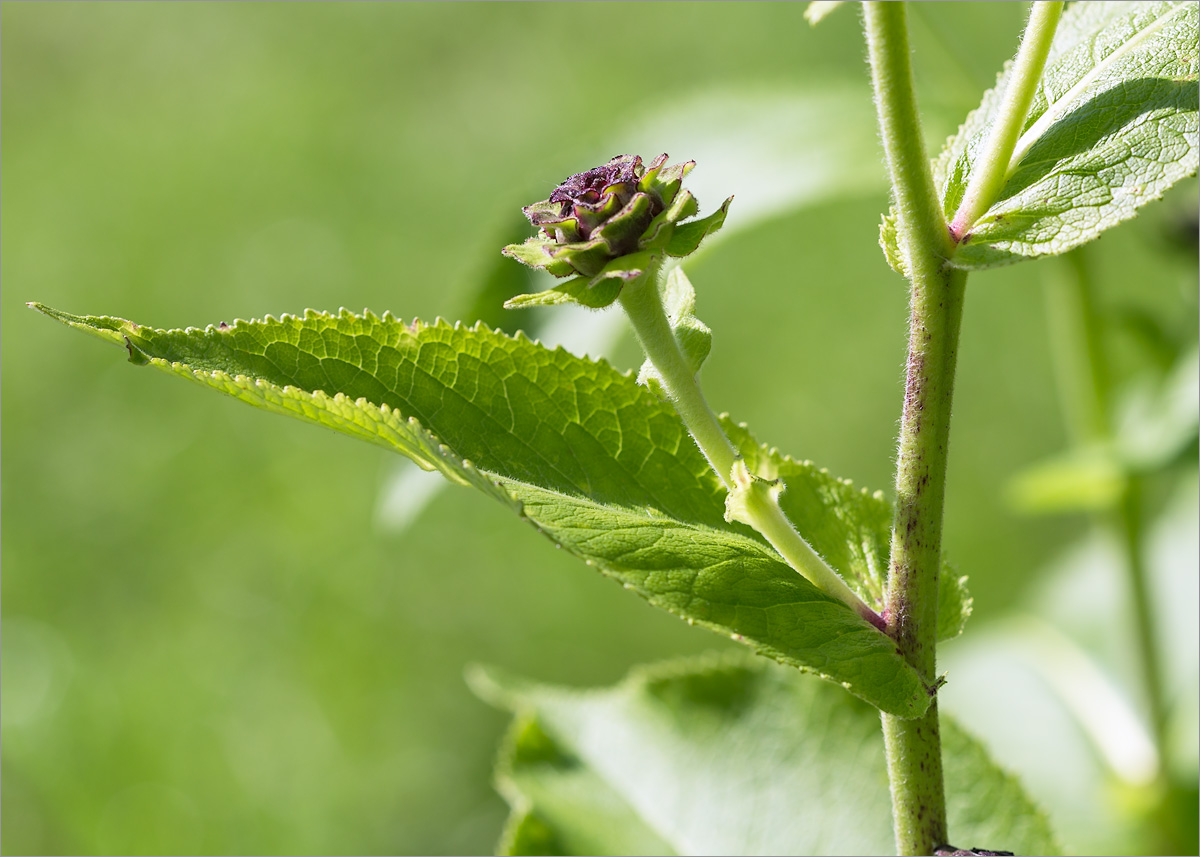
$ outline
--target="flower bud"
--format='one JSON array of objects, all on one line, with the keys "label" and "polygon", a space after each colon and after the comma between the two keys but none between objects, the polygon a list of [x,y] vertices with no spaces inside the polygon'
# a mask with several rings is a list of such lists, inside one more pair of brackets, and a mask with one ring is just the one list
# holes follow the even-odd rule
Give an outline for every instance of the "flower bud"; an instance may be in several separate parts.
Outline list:
[{"label": "flower bud", "polygon": [[706,236],[722,226],[731,198],[710,216],[683,224],[679,223],[699,211],[695,198],[681,186],[683,179],[695,166],[694,160],[668,167],[665,153],[644,167],[640,156],[620,155],[603,165],[569,177],[547,199],[524,208],[525,215],[541,232],[522,244],[505,246],[503,253],[531,267],[543,269],[557,278],[575,278],[549,291],[512,298],[506,307],[573,302],[600,308],[613,302],[624,286],[638,283],[658,268],[665,255],[680,257],[692,253]]}]

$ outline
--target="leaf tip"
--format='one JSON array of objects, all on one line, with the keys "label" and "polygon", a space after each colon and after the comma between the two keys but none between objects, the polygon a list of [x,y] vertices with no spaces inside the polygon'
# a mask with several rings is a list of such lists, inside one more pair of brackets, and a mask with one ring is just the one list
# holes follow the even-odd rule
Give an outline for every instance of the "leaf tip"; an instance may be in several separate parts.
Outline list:
[{"label": "leaf tip", "polygon": [[468,688],[481,700],[498,709],[514,711],[520,706],[520,687],[522,680],[495,666],[476,663],[469,663],[464,669],[463,676]]}]

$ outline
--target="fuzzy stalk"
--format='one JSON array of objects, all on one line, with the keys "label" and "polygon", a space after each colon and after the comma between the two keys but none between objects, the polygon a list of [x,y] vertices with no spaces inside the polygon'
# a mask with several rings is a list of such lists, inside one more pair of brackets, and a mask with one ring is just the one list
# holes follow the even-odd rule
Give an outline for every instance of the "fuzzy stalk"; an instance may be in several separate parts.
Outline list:
[{"label": "fuzzy stalk", "polygon": [[853,591],[798,532],[779,506],[777,497],[782,486],[769,484],[749,473],[704,396],[695,373],[684,356],[669,322],[657,283],[660,270],[649,271],[642,281],[622,289],[619,300],[647,357],[657,370],[664,388],[682,421],[730,495],[727,505],[731,518],[749,525],[766,538],[792,568],[824,592],[840,600],[881,631],[886,627],[883,619]]},{"label": "fuzzy stalk", "polygon": [[[954,245],[931,175],[915,100],[905,3],[869,2],[864,4],[864,19],[879,125],[892,186],[899,238],[911,280],[910,335],[896,481],[897,502],[893,530],[885,619],[902,655],[920,673],[933,694],[936,687],[936,632],[939,571],[950,413],[966,275],[946,264]],[[948,842],[938,711],[935,699],[924,716],[913,721],[882,714],[897,850],[900,855],[930,854]]]},{"label": "fuzzy stalk", "polygon": [[629,320],[642,349],[660,375],[664,388],[686,427],[726,489],[730,488],[732,471],[738,455],[700,389],[698,381],[681,350],[668,320],[658,285],[662,264],[647,272],[641,282],[623,288],[618,299]]}]

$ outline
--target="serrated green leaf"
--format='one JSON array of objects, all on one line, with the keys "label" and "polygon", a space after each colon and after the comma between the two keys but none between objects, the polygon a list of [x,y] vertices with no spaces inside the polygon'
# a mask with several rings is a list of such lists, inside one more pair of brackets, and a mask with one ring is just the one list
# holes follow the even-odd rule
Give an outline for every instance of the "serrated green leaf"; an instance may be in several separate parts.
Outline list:
[{"label": "serrated green leaf", "polygon": [[884,214],[881,222],[879,242],[881,248],[889,265],[894,271],[907,279],[909,277],[908,268],[900,242],[894,207]]},{"label": "serrated green leaf", "polygon": [[[519,713],[521,723],[536,722],[540,753],[520,752],[511,733],[497,769],[497,783],[519,817],[539,818],[543,842],[553,841],[559,853],[625,853],[617,839],[624,831],[610,830],[603,841],[589,835],[585,851],[570,851],[569,840],[596,829],[586,802],[544,796],[567,777],[589,780],[607,803],[602,812],[614,815],[613,806],[638,829],[651,830],[676,854],[894,854],[890,799],[878,717],[875,711],[828,686],[762,661],[739,656],[709,657],[638,668],[616,688],[584,691],[536,684],[483,669],[470,673],[471,684],[488,702]],[[941,719],[950,835],[957,845],[1030,854],[1054,854],[1059,850],[1045,818],[1013,778],[993,763],[982,746],[943,714]],[[501,843],[501,853],[537,853],[538,840],[510,837]]]},{"label": "serrated green leaf", "polygon": [[[400,322],[389,316],[315,313],[201,329],[161,331],[106,317],[82,317],[37,307],[58,320],[125,347],[132,358],[220,390],[259,407],[321,424],[393,449],[459,483],[474,485],[515,509],[559,545],[655,604],[692,622],[744,642],[764,654],[838,682],[884,711],[908,718],[921,715],[930,703],[923,680],[899,655],[893,642],[845,606],[797,575],[753,530],[724,521],[724,490],[674,412],[635,379],[608,366],[484,328]],[[832,527],[813,543],[822,550],[837,529]],[[800,497],[800,474],[787,481]]]},{"label": "serrated green leaf", "polygon": [[667,254],[674,257],[684,257],[693,254],[705,239],[719,230],[723,226],[733,197],[728,197],[716,211],[706,217],[680,224],[676,226],[666,246]]},{"label": "serrated green leaf", "polygon": [[[1197,172],[1198,151],[1197,126],[1198,9],[1193,2],[1082,2],[1070,4],[1058,26],[1042,80],[998,199],[969,230],[952,263],[961,268],[983,269],[1065,251],[1096,238],[1103,231],[1135,215],[1140,206],[1158,198],[1176,182]],[[934,162],[934,178],[942,190],[946,214],[951,217],[962,198],[987,133],[997,113],[1008,78],[1007,70]]]}]

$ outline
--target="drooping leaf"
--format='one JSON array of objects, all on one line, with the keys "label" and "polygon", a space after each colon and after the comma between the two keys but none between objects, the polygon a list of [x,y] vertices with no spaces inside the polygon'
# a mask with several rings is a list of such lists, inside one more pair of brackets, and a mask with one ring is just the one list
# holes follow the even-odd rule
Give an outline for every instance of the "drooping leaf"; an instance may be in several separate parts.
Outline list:
[{"label": "drooping leaf", "polygon": [[[765,662],[741,656],[707,657],[639,668],[613,689],[583,690],[544,686],[478,668],[469,675],[474,689],[488,701],[518,714],[497,768],[497,784],[514,809],[500,853],[853,854],[894,853],[889,790],[877,713],[833,688]],[[981,745],[943,715],[942,728],[950,836],[958,846],[1032,854],[1057,853],[1057,845],[1044,816],[1013,778],[995,764]],[[594,814],[620,822],[598,831]],[[624,838],[632,831],[654,834],[634,844]]]},{"label": "drooping leaf", "polygon": [[[293,415],[391,448],[461,484],[474,485],[517,511],[558,544],[656,605],[688,620],[751,645],[761,653],[836,681],[881,709],[905,717],[919,716],[930,704],[923,680],[897,653],[894,643],[843,605],[791,570],[753,530],[724,521],[724,491],[670,406],[612,367],[483,328],[400,322],[389,316],[315,313],[198,329],[159,331],[110,317],[79,317],[38,306],[50,316],[125,348],[134,363],[154,365],[268,410]],[[821,524],[812,544],[833,552],[837,515]],[[784,478],[797,497],[825,489],[805,487],[799,471]],[[873,584],[857,580],[858,566],[841,569],[848,582],[869,594]],[[861,539],[859,532],[847,528],[846,538]],[[809,523],[798,517],[801,533]]]},{"label": "drooping leaf", "polygon": [[[1191,2],[1080,2],[1069,5],[1058,26],[1042,80],[997,201],[971,226],[952,263],[961,268],[981,269],[1063,252],[1093,239],[1107,229],[1134,216],[1141,206],[1158,198],[1176,182],[1198,171],[1198,6]],[[1007,70],[935,161],[934,170],[948,218],[958,208],[1009,79]]]}]

